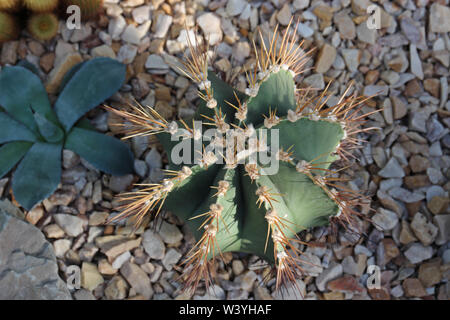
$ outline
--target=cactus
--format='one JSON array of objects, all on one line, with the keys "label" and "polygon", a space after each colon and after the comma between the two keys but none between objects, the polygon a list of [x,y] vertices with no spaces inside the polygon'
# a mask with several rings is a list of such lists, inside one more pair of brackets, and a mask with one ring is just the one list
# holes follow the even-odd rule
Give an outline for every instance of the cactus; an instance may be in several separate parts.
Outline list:
[{"label": "cactus", "polygon": [[0,43],[16,39],[20,33],[20,29],[17,20],[17,18],[13,15],[9,13],[3,12],[0,11]]},{"label": "cactus", "polygon": [[123,64],[108,58],[96,58],[75,67],[67,74],[53,109],[46,92],[38,76],[28,69],[20,66],[4,67],[0,75],[0,179],[18,164],[12,179],[12,188],[15,198],[25,209],[30,210],[33,206],[53,193],[60,182],[61,172],[61,154],[64,147],[77,153],[98,169],[110,174],[121,175],[132,173],[134,168],[134,162],[131,150],[122,142],[112,137],[97,133],[90,124],[86,124],[81,117],[116,92],[124,82],[126,70]]},{"label": "cactus", "polygon": [[0,0],[0,10],[4,10],[13,11],[17,10],[19,8],[21,4],[21,0]]},{"label": "cactus", "polygon": [[103,0],[64,0],[64,4],[66,8],[71,5],[76,5],[80,7],[82,20],[90,20],[96,17],[99,13],[103,5]]},{"label": "cactus", "polygon": [[31,15],[27,23],[28,30],[33,37],[39,40],[43,41],[52,39],[57,34],[58,30],[59,23],[58,19],[56,15],[52,13],[39,13]]},{"label": "cactus", "polygon": [[59,1],[57,0],[23,0],[25,7],[34,12],[40,13],[43,12],[49,12],[53,11],[58,7]]},{"label": "cactus", "polygon": [[[350,150],[359,146],[358,134],[373,128],[361,129],[367,115],[360,112],[365,101],[370,98],[350,95],[350,86],[335,105],[328,105],[327,89],[315,98],[308,90],[297,89],[295,81],[310,57],[296,44],[296,34],[289,26],[283,36],[277,36],[277,29],[267,44],[260,33],[261,47],[258,51],[254,42],[257,65],[247,75],[249,86],[244,93],[235,90],[208,69],[207,45],[189,45],[191,53],[181,69],[190,79],[198,84],[201,101],[195,119],[207,119],[206,126],[188,125],[184,120],[172,121],[163,118],[151,107],[136,106],[129,110],[107,109],[126,119],[126,124],[120,124],[127,137],[141,135],[157,134],[169,157],[170,168],[166,172],[168,176],[160,183],[140,185],[138,190],[119,195],[121,213],[110,221],[131,217],[138,226],[149,212],[156,216],[164,209],[172,212],[188,224],[197,241],[185,260],[184,289],[195,289],[203,279],[209,286],[214,269],[214,261],[225,252],[235,251],[255,254],[275,266],[277,277],[276,288],[286,283],[293,283],[302,272],[302,246],[307,244],[298,235],[300,231],[319,226],[356,223],[360,214],[357,209],[365,197],[347,187],[338,175],[342,168],[335,167],[352,157]],[[184,142],[200,143],[201,152],[194,152],[195,164],[181,163],[173,156],[179,155],[179,138]],[[251,156],[269,149],[269,157],[279,165],[278,171],[272,172],[270,166]],[[215,128],[217,133],[208,145],[202,145],[206,139],[202,132],[207,126]],[[225,143],[232,147],[225,152],[213,152],[212,147],[225,147]],[[271,138],[279,135],[279,147]],[[245,148],[240,152],[236,151],[240,143]],[[183,157],[192,150],[184,148]]]}]

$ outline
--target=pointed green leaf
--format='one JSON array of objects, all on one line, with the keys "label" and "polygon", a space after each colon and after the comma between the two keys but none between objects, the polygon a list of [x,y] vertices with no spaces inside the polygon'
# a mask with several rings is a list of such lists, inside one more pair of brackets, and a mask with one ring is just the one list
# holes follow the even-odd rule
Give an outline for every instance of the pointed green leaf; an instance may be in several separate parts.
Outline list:
[{"label": "pointed green leaf", "polygon": [[12,186],[15,198],[26,210],[31,210],[33,206],[50,196],[57,188],[60,181],[61,173],[61,162],[62,144],[53,144],[41,142],[36,142],[31,148],[18,166],[13,176],[12,182]]},{"label": "pointed green leaf", "polygon": [[37,112],[54,122],[58,122],[52,109],[46,92],[38,76],[26,68],[16,66],[14,67],[5,67],[0,74],[0,104],[11,117],[27,126],[32,131],[37,132],[37,127],[34,121],[33,110]]},{"label": "pointed green leaf", "polygon": [[110,97],[119,90],[125,80],[126,68],[123,64],[109,58],[95,58],[85,63],[84,63],[68,82],[61,93],[55,105],[55,110],[58,117],[66,132],[69,132],[73,125],[86,113]]},{"label": "pointed green leaf", "polygon": [[132,152],[128,146],[115,138],[89,130],[74,127],[67,137],[65,148],[69,149],[78,154],[98,169],[106,173],[116,175],[123,175],[135,172],[134,171],[134,161]]},{"label": "pointed green leaf", "polygon": [[7,142],[16,141],[28,141],[33,142],[37,141],[37,139],[33,132],[29,130],[26,126],[10,117],[5,112],[0,112],[0,144]]},{"label": "pointed green leaf", "polygon": [[62,141],[64,138],[64,133],[62,129],[38,113],[34,114],[36,124],[38,125],[39,130],[41,134],[45,139],[48,142],[54,143]]},{"label": "pointed green leaf", "polygon": [[12,169],[23,157],[31,147],[33,143],[25,142],[11,142],[0,147],[0,179]]}]

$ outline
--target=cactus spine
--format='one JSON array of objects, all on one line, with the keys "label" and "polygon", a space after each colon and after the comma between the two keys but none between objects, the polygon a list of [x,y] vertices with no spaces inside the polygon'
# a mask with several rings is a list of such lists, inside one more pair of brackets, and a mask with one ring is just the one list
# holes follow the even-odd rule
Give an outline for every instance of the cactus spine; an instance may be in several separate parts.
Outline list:
[{"label": "cactus spine", "polygon": [[[295,281],[302,273],[302,247],[307,244],[298,236],[299,232],[313,227],[334,224],[356,224],[360,215],[357,209],[365,197],[345,186],[338,173],[343,170],[336,165],[349,160],[352,149],[359,147],[358,134],[371,129],[360,129],[367,115],[360,112],[367,98],[350,94],[351,86],[344,91],[336,104],[329,104],[328,86],[320,95],[311,95],[311,91],[297,89],[295,79],[302,73],[310,55],[302,50],[302,43],[296,44],[296,27],[291,31],[290,24],[282,37],[276,31],[267,42],[260,32],[260,50],[255,48],[256,64],[253,70],[247,73],[248,86],[243,93],[235,90],[210,71],[207,46],[189,43],[191,54],[184,63],[183,73],[197,84],[201,101],[195,119],[206,119],[205,127],[186,124],[185,120],[171,121],[162,118],[153,108],[138,106],[129,111],[108,108],[128,121],[126,125],[121,125],[125,134],[131,136],[157,134],[169,156],[170,169],[166,170],[167,178],[160,183],[146,185],[120,197],[122,213],[114,219],[133,217],[138,224],[150,213],[157,217],[163,207],[187,222],[198,242],[190,251],[185,262],[185,288],[195,289],[203,279],[209,285],[215,260],[221,257],[224,252],[237,251],[258,255],[276,267],[276,287],[280,289],[282,284]],[[193,155],[199,159],[195,164],[177,164],[172,157],[177,147],[171,138],[203,144],[202,151]],[[264,151],[278,164],[278,170],[273,172],[271,166],[259,159],[252,159],[252,155]],[[232,135],[230,152],[213,153],[211,147],[223,147],[231,141],[224,138]],[[213,127],[219,134],[208,140],[202,134],[202,129]],[[271,137],[279,135],[279,147]]]}]

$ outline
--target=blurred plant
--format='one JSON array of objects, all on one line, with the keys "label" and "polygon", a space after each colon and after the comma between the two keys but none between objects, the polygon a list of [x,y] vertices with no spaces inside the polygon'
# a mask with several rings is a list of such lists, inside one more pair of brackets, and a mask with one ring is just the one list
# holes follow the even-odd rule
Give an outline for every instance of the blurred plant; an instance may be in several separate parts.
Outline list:
[{"label": "blurred plant", "polygon": [[20,8],[22,0],[0,0],[0,10],[5,10],[14,11]]},{"label": "blurred plant", "polygon": [[0,43],[13,40],[17,38],[19,34],[20,30],[19,26],[15,17],[11,14],[6,12],[1,12],[0,10]]},{"label": "blurred plant", "polygon": [[4,67],[0,74],[0,155],[0,179],[18,164],[12,179],[12,189],[15,199],[28,211],[36,204],[49,196],[56,190],[61,178],[61,155],[64,148],[74,151],[97,168],[109,174],[122,175],[133,172],[134,165],[133,156],[129,148],[123,143],[109,136],[96,132],[89,123],[80,119],[85,114],[113,95],[121,86],[125,79],[125,65],[108,58],[96,58],[76,66],[67,74],[53,109],[50,104],[47,94],[38,76],[24,67]]},{"label": "blurred plant", "polygon": [[37,13],[48,12],[54,11],[58,7],[59,1],[60,0],[23,0],[23,5],[30,10]]},{"label": "blurred plant", "polygon": [[103,6],[103,0],[65,0],[63,1],[65,8],[66,8],[71,5],[76,5],[80,8],[81,12],[81,16],[82,20],[90,20],[96,18],[101,10]]},{"label": "blurred plant", "polygon": [[33,37],[39,40],[43,41],[52,39],[56,35],[58,31],[59,22],[57,16],[52,13],[36,13],[31,16],[28,21],[27,26],[28,30]]},{"label": "blurred plant", "polygon": [[[169,156],[170,170],[166,170],[168,177],[162,183],[141,185],[135,192],[125,193],[120,197],[122,213],[111,220],[133,217],[138,225],[148,213],[157,216],[163,208],[172,212],[188,224],[198,242],[190,251],[185,262],[185,288],[194,289],[204,279],[208,287],[214,272],[214,261],[225,252],[233,251],[250,253],[260,256],[275,266],[277,277],[276,288],[287,282],[294,283],[302,271],[302,247],[307,244],[297,234],[312,227],[341,224],[356,227],[360,213],[357,209],[366,198],[345,185],[345,179],[338,177],[345,167],[338,168],[352,157],[352,149],[358,148],[361,141],[357,134],[373,129],[360,127],[372,112],[361,114],[364,103],[372,97],[357,97],[349,86],[337,102],[332,104],[326,89],[317,95],[311,90],[297,87],[295,81],[303,71],[311,53],[302,51],[302,43],[296,44],[297,26],[292,30],[289,26],[282,37],[276,30],[268,42],[260,33],[260,49],[254,44],[257,65],[247,73],[248,86],[243,93],[234,89],[208,69],[210,62],[207,42],[202,45],[189,43],[190,53],[182,69],[186,76],[197,83],[201,100],[195,119],[207,119],[206,125],[215,128],[218,132],[202,150],[197,163],[175,163],[173,151],[180,137],[194,143],[207,141],[200,126],[187,126],[185,121],[169,121],[161,117],[154,109],[139,106],[129,111],[109,108],[112,112],[127,119],[127,125],[121,128],[130,136],[157,134]],[[251,161],[251,155],[268,150],[279,165],[278,172],[271,174],[267,165],[258,160]],[[229,143],[228,136],[233,137],[230,152],[222,153],[217,157],[211,150]],[[271,135],[279,133],[279,147],[274,149]],[[244,152],[236,152],[239,143],[245,147]]]}]

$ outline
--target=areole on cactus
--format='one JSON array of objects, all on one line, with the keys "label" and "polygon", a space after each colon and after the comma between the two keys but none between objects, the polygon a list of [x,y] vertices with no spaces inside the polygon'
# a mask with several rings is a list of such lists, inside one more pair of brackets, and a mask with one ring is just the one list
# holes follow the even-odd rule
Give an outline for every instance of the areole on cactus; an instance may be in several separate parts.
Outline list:
[{"label": "areole on cactus", "polygon": [[[335,105],[328,104],[327,89],[317,96],[311,96],[309,90],[298,89],[295,80],[303,71],[309,57],[296,42],[296,28],[290,29],[289,25],[283,36],[279,36],[276,29],[270,41],[266,42],[260,32],[260,50],[254,45],[257,64],[247,75],[249,86],[244,93],[235,90],[209,70],[208,46],[189,42],[190,56],[186,57],[182,71],[193,81],[197,83],[202,101],[194,119],[206,119],[205,127],[214,127],[220,134],[193,156],[198,158],[197,164],[175,163],[172,158],[178,139],[204,142],[202,128],[193,123],[191,128],[184,120],[172,121],[162,118],[153,108],[138,106],[129,111],[107,108],[127,120],[121,125],[126,137],[157,134],[169,156],[170,169],[165,171],[169,177],[157,184],[140,185],[140,189],[120,196],[122,213],[113,219],[133,217],[138,225],[147,214],[158,215],[162,209],[170,211],[185,221],[193,232],[197,242],[185,260],[185,288],[195,289],[203,279],[207,286],[212,279],[214,261],[225,252],[243,252],[258,255],[276,267],[277,287],[286,282],[294,282],[301,273],[302,247],[307,244],[296,234],[304,230],[333,223],[351,224],[355,216],[359,215],[357,207],[365,197],[343,185],[345,181],[337,176],[343,168],[336,168],[336,161],[343,163],[351,157],[351,150],[359,145],[358,133],[372,129],[360,129],[368,114],[361,114],[362,105],[371,97],[356,97],[348,87]],[[236,141],[243,141],[245,152],[226,152],[218,157],[207,148],[219,145],[224,147],[224,139],[230,131]],[[254,153],[269,150],[270,156],[277,161],[278,171],[272,174],[268,165],[258,160],[248,161]],[[279,147],[273,149],[272,136],[276,132],[279,137]]]}]

